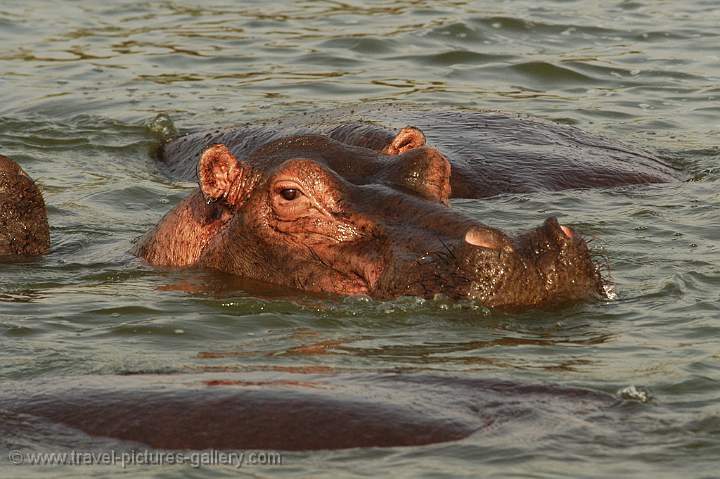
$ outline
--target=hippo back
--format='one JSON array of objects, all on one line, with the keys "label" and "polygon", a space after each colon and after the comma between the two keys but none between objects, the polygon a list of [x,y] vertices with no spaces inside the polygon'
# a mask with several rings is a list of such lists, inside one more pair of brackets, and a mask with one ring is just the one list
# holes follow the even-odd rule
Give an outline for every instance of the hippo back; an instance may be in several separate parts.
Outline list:
[{"label": "hippo back", "polygon": [[220,143],[227,145],[238,159],[245,159],[258,147],[283,137],[308,133],[323,134],[346,143],[378,150],[393,137],[391,130],[396,131],[408,125],[416,126],[424,132],[429,142],[447,156],[452,166],[451,180],[453,197],[482,198],[504,193],[521,193],[595,187],[608,187],[673,181],[682,177],[681,173],[650,153],[569,126],[497,112],[471,111],[430,110],[417,107],[367,106],[350,109],[339,109],[306,114],[239,127],[196,132],[173,140],[163,146],[160,157],[163,168],[171,177],[191,181],[196,179],[195,170],[200,154],[209,146]]}]

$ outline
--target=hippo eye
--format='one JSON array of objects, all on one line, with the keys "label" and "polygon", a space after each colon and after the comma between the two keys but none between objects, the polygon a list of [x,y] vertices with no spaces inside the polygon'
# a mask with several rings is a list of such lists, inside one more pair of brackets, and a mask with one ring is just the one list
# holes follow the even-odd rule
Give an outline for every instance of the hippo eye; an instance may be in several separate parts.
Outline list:
[{"label": "hippo eye", "polygon": [[290,201],[295,200],[299,195],[299,191],[296,189],[291,188],[287,188],[280,191],[280,194],[285,200]]}]

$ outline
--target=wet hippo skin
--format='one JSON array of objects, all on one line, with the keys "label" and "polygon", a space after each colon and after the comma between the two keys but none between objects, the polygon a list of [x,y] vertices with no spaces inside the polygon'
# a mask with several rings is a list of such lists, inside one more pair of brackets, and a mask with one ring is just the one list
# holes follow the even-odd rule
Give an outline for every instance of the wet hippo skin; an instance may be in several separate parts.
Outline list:
[{"label": "wet hippo skin", "polygon": [[387,298],[402,296],[432,297],[437,294],[473,299],[491,307],[515,308],[586,299],[602,293],[602,281],[583,239],[551,217],[543,225],[513,238],[446,206],[449,176],[448,162],[437,150],[421,147],[396,155],[398,163],[384,170],[373,169],[375,177],[363,176],[361,180],[339,174],[344,164],[377,160],[381,154],[371,149],[348,145],[323,135],[303,135],[278,139],[253,151],[246,160],[238,160],[225,145],[217,144],[204,151],[198,166],[199,188],[162,219],[137,245],[136,254],[154,265],[207,267],[253,279],[308,291]]},{"label": "wet hippo skin", "polygon": [[0,155],[0,261],[19,257],[36,256],[46,253],[49,248],[49,229],[45,205],[39,188],[17,163],[7,157]]},{"label": "wet hippo skin", "polygon": [[[341,375],[248,373],[244,374],[161,376],[94,376],[4,383],[0,396],[0,405],[5,425],[20,417],[25,424],[35,424],[26,436],[38,436],[51,443],[59,425],[99,438],[111,438],[161,449],[246,449],[305,450],[408,446],[460,440],[488,429],[496,431],[508,423],[512,427],[539,427],[546,416],[581,417],[606,409],[615,402],[614,397],[585,389],[425,374],[349,374]],[[60,439],[72,442],[72,434],[64,431]],[[28,416],[40,419],[32,422]]]},{"label": "wet hippo skin", "polygon": [[[504,193],[520,193],[594,187],[607,187],[675,181],[684,177],[682,173],[650,153],[573,127],[499,112],[428,110],[415,107],[369,106],[325,111],[237,127],[202,131],[183,136],[167,143],[160,154],[162,168],[172,177],[195,181],[196,166],[202,152],[212,144],[226,144],[234,155],[243,160],[258,147],[285,136],[312,133],[326,135],[347,144],[366,147],[384,153],[397,154],[427,143],[436,148],[446,156],[451,166],[451,196],[462,198],[485,198]],[[426,139],[421,142],[409,135],[393,146],[397,132],[408,125],[416,126]],[[360,177],[378,165],[355,164]]]},{"label": "wet hippo skin", "polygon": [[541,226],[513,237],[448,207],[451,196],[487,197],[497,193],[673,181],[677,173],[658,159],[571,128],[491,113],[438,113],[409,118],[432,123],[429,134],[411,125],[393,131],[357,118],[330,124],[337,114],[305,116],[301,119],[192,134],[169,141],[161,148],[160,165],[172,177],[198,180],[198,187],[138,243],[135,253],[156,266],[211,268],[256,280],[306,291],[350,295],[366,295],[381,299],[405,296],[469,298],[489,307],[515,309],[586,300],[603,296],[603,281],[580,234],[548,217]]}]

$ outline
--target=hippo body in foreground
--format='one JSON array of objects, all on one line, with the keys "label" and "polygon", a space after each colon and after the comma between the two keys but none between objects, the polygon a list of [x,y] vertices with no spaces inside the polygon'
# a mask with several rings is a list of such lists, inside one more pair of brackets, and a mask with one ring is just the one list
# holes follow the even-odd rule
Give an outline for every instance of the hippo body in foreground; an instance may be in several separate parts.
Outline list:
[{"label": "hippo body in foreground", "polygon": [[[136,253],[154,265],[208,267],[249,278],[309,291],[388,298],[406,296],[471,298],[488,307],[517,308],[588,299],[603,294],[602,280],[582,237],[550,217],[542,226],[513,238],[447,207],[450,197],[480,198],[512,192],[659,182],[674,180],[672,169],[647,154],[635,153],[573,129],[494,114],[468,113],[438,113],[429,135],[438,148],[427,146],[426,135],[418,127],[404,127],[397,133],[358,118],[339,118],[334,114],[287,119],[271,124],[197,133],[172,140],[160,152],[161,167],[172,177],[189,180],[197,177],[199,188],[166,216],[138,245]],[[466,128],[459,130],[458,118]]]},{"label": "hippo body in foreground", "polygon": [[249,372],[242,373],[166,375],[88,376],[3,382],[0,392],[0,433],[9,449],[25,448],[35,440],[44,448],[55,447],[55,442],[75,448],[131,449],[140,444],[158,449],[185,450],[219,449],[320,450],[368,447],[416,446],[464,439],[475,434],[495,434],[503,430],[542,433],[544,423],[551,423],[553,432],[569,418],[578,419],[607,411],[618,400],[607,394],[579,388],[424,374],[315,374]]},{"label": "hippo body in foreground", "polygon": [[0,154],[0,261],[13,259],[19,257],[37,256],[46,253],[49,249],[49,228],[46,210],[42,195],[38,187],[16,162]]}]

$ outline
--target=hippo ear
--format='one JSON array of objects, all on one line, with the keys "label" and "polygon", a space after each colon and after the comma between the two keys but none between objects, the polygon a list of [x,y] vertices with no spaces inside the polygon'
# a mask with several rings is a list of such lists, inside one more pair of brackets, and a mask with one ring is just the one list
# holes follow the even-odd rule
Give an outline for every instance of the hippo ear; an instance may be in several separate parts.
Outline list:
[{"label": "hippo ear", "polygon": [[426,143],[426,138],[422,131],[415,127],[408,126],[404,128],[396,135],[392,141],[382,152],[391,155],[397,155],[425,145]]},{"label": "hippo ear", "polygon": [[434,148],[428,147],[421,147],[396,156],[388,162],[378,177],[384,180],[389,185],[413,192],[426,199],[437,201],[447,206],[452,191],[450,182],[451,172],[451,166],[447,158]]},{"label": "hippo ear", "polygon": [[197,175],[200,188],[203,194],[208,201],[215,201],[223,199],[229,200],[232,193],[239,178],[247,169],[242,167],[236,158],[225,145],[217,144],[207,149],[203,154],[199,162]]}]

